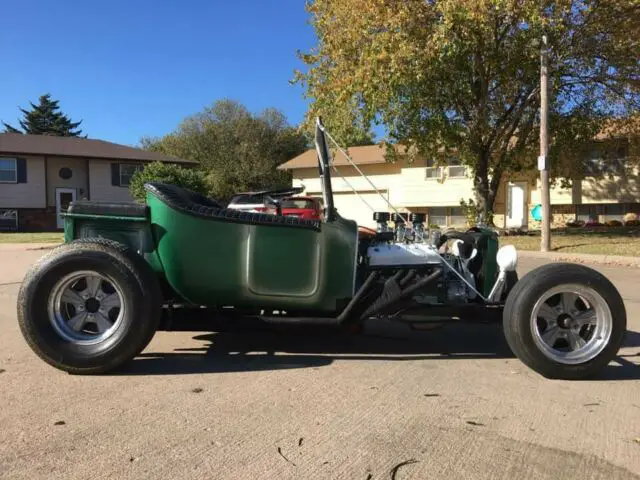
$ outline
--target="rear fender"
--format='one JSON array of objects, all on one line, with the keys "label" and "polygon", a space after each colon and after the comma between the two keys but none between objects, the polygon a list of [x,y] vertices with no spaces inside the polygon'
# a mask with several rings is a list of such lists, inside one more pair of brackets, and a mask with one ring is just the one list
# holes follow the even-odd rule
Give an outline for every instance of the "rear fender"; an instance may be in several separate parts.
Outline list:
[{"label": "rear fender", "polygon": [[105,238],[129,246],[146,260],[157,274],[164,274],[163,269],[158,257],[150,223],[148,206],[135,203],[109,203],[85,201],[78,201],[71,204],[68,210],[64,215],[64,235],[65,243],[84,238]]}]

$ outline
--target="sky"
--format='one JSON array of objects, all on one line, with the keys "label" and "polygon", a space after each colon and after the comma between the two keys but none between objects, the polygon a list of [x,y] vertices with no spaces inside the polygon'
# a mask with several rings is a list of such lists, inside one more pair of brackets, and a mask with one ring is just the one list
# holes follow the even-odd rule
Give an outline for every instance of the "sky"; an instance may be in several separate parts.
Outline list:
[{"label": "sky", "polygon": [[0,120],[17,126],[21,113],[18,108],[27,106],[45,92],[60,102],[60,107],[74,121],[83,120],[81,127],[89,137],[135,146],[143,136],[161,136],[175,129],[182,119],[223,98],[237,99],[254,113],[268,107],[279,108],[293,125],[301,121],[307,105],[302,87],[289,84],[295,69],[305,69],[296,55],[297,50],[306,51],[315,44],[314,32],[309,23],[304,0],[111,0],[107,1],[47,0],[3,1],[0,35]]}]

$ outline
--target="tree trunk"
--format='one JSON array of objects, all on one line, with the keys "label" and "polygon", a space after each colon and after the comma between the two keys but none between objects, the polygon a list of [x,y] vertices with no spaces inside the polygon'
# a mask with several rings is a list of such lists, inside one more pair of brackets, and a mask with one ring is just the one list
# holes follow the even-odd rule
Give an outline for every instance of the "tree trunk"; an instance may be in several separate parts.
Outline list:
[{"label": "tree trunk", "polygon": [[496,168],[491,179],[489,179],[489,156],[488,152],[481,152],[478,157],[474,178],[474,187],[477,206],[479,212],[482,216],[482,220],[489,226],[494,226],[493,219],[493,212],[495,200],[502,176],[502,171],[498,168]]},{"label": "tree trunk", "polygon": [[475,193],[477,209],[483,221],[487,222],[487,213],[492,206],[490,194],[488,175],[488,155],[485,151],[479,153],[476,165],[474,179],[474,193]]}]

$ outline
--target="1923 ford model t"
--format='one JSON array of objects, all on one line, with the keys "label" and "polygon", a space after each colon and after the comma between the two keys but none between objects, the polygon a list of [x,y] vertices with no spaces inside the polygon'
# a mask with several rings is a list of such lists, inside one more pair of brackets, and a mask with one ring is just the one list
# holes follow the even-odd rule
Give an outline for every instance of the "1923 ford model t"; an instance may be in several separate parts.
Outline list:
[{"label": "1923 ford model t", "polygon": [[[142,352],[167,317],[180,310],[174,324],[195,315],[225,315],[277,323],[344,326],[379,317],[416,324],[444,318],[454,321],[495,318],[502,321],[504,333],[510,348],[521,361],[547,378],[578,379],[594,375],[613,359],[621,345],[627,327],[624,301],[609,280],[599,273],[582,265],[553,263],[539,267],[518,280],[516,273],[517,253],[511,245],[498,249],[497,233],[482,226],[434,235],[423,234],[423,216],[394,217],[396,229],[386,229],[389,212],[375,213],[382,228],[364,236],[354,221],[342,218],[334,206],[326,130],[318,118],[315,140],[325,208],[322,221],[228,209],[208,198],[173,185],[146,184],[146,205],[73,202],[65,215],[65,243],[49,252],[30,269],[22,283],[17,304],[20,328],[30,347],[47,363],[70,373],[87,374],[109,372]],[[411,222],[413,235],[398,235]]]}]

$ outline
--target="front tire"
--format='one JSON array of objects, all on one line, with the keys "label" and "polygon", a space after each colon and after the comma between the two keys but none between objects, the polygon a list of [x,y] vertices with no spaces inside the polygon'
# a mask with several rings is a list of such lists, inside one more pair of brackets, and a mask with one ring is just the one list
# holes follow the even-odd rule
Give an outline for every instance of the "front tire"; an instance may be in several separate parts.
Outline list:
[{"label": "front tire", "polygon": [[161,314],[161,294],[157,279],[144,259],[124,245],[104,239],[84,239],[59,246],[41,259],[27,273],[18,294],[18,320],[21,331],[29,346],[42,360],[59,369],[73,374],[92,374],[105,373],[122,365],[140,353],[149,343],[158,327]]},{"label": "front tire", "polygon": [[599,272],[579,264],[555,263],[542,266],[530,272],[517,282],[507,298],[503,314],[503,328],[506,339],[513,353],[525,364],[545,377],[553,379],[576,380],[592,377],[604,368],[615,356],[622,345],[627,323],[625,306],[620,294],[611,282]]}]

